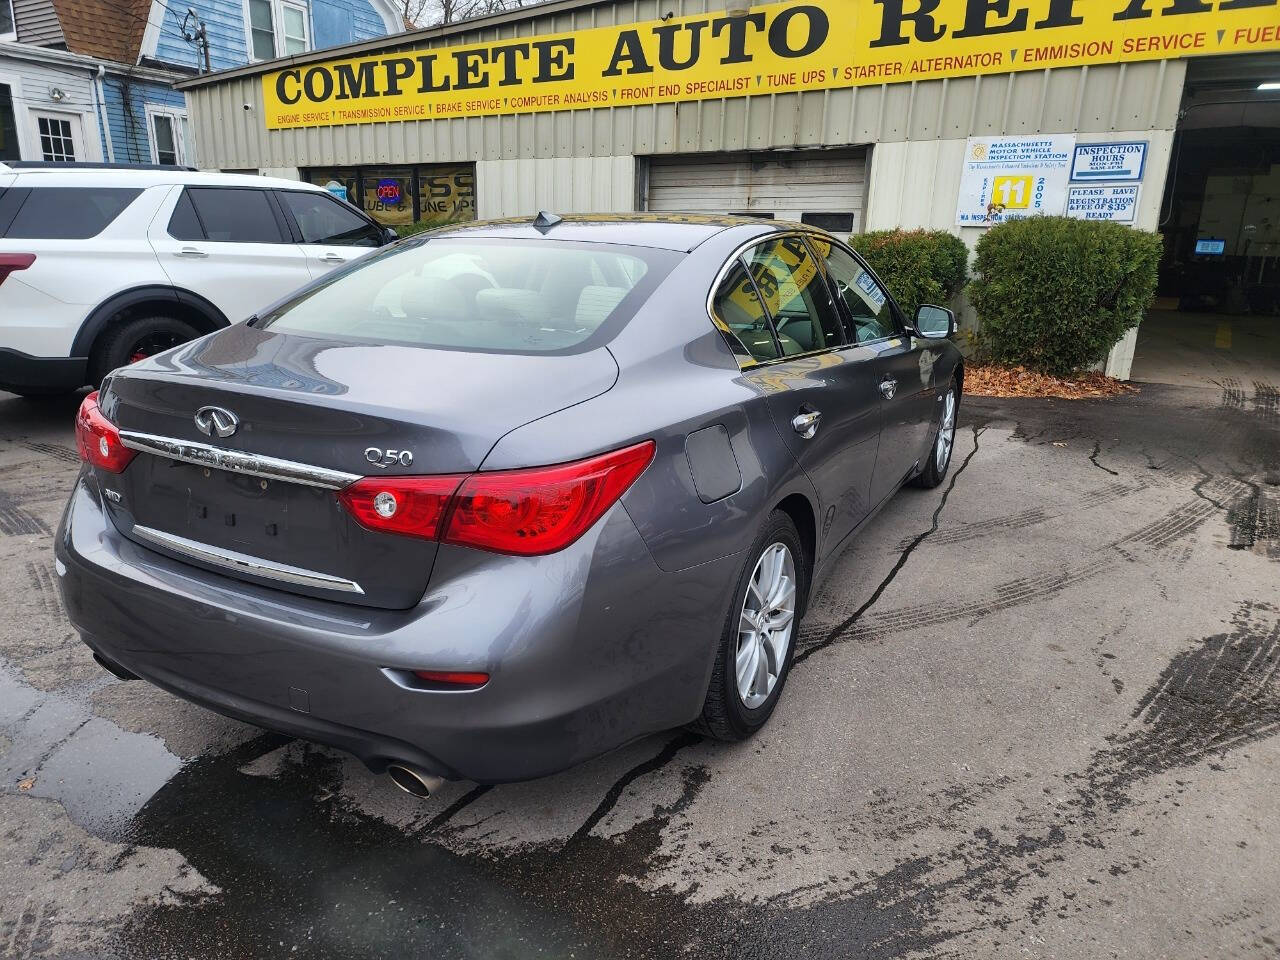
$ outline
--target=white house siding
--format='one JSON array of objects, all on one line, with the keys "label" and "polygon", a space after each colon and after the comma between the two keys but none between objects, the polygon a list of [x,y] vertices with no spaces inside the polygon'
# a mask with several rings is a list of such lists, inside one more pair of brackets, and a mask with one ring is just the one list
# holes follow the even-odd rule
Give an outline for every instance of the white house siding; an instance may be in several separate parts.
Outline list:
[{"label": "white house siding", "polygon": [[[33,110],[80,116],[85,153],[84,160],[99,161],[105,158],[103,130],[99,120],[95,88],[96,66],[89,61],[56,51],[27,47],[17,44],[0,43],[0,82],[13,88],[15,118],[19,132],[19,141],[23,160],[38,160],[42,158],[34,121],[30,115]],[[50,94],[55,88],[66,94],[63,100],[55,100]]]}]

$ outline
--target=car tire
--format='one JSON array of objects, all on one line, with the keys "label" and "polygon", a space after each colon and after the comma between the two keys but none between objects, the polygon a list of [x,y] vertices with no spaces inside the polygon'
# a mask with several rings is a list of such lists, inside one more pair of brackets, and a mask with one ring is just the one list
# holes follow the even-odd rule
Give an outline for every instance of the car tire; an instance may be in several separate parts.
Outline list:
[{"label": "car tire", "polygon": [[[801,614],[808,588],[809,563],[795,525],[785,512],[773,511],[752,546],[739,576],[720,641],[701,717],[691,726],[696,732],[724,741],[740,741],[749,738],[768,721],[780,697],[793,661]],[[780,561],[784,577],[789,570],[792,582],[789,630],[781,657],[776,656],[781,637],[775,631],[739,630],[748,613],[759,613],[758,584],[766,582],[759,577],[770,556]],[[750,694],[745,694],[738,678],[740,652],[750,658],[747,644],[754,645],[758,659]],[[759,669],[766,671],[761,680]]]},{"label": "car tire", "polygon": [[135,318],[112,326],[99,339],[92,352],[90,368],[92,375],[92,383],[96,387],[110,371],[199,336],[199,331],[188,322],[163,315]]},{"label": "car tire", "polygon": [[953,378],[942,400],[941,409],[926,463],[921,470],[910,482],[913,486],[931,490],[941,484],[947,475],[954,449],[954,442],[961,392],[958,380]]}]

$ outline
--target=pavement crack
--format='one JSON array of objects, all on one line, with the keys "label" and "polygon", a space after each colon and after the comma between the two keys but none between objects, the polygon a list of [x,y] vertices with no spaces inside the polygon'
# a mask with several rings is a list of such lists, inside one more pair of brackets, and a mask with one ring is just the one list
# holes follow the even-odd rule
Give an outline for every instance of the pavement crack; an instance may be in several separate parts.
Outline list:
[{"label": "pavement crack", "polygon": [[1095,440],[1094,447],[1089,459],[1094,466],[1113,476],[1120,476],[1119,472],[1111,469],[1100,464],[1098,457],[1101,451],[1101,440]]},{"label": "pavement crack", "polygon": [[645,775],[663,768],[673,760],[680,751],[701,741],[702,737],[686,730],[673,738],[654,756],[634,766],[625,773],[611,786],[598,806],[563,846],[561,853],[567,853],[584,841],[598,823],[615,807],[623,792],[632,782]]},{"label": "pavement crack", "polygon": [[894,565],[869,598],[851,615],[833,628],[823,637],[794,656],[792,668],[802,663],[812,655],[832,645],[878,601],[903,568],[915,549],[926,539],[937,531],[941,515],[959,478],[979,451],[979,438],[986,429],[973,425],[973,448],[954,472],[933,514],[930,527],[921,533],[905,546]]},{"label": "pavement crack", "polygon": [[459,798],[435,816],[419,831],[419,835],[433,832],[445,824],[463,809],[479,799],[493,788],[493,784],[480,784]]}]

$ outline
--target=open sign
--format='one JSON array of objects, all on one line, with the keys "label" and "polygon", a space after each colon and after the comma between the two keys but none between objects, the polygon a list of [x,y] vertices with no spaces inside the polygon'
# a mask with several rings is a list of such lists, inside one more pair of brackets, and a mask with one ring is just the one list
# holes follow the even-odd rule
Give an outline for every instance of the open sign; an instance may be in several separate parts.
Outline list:
[{"label": "open sign", "polygon": [[376,194],[377,198],[383,203],[389,205],[394,205],[400,203],[401,193],[400,185],[398,181],[394,179],[382,179],[377,183]]}]

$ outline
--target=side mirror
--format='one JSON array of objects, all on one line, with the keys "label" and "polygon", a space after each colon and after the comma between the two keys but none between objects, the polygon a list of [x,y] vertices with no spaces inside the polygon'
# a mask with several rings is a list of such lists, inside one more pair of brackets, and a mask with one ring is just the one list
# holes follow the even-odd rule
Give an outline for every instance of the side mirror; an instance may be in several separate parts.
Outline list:
[{"label": "side mirror", "polygon": [[395,229],[391,227],[383,227],[383,244],[389,244],[399,240],[399,235]]},{"label": "side mirror", "polygon": [[915,318],[915,328],[921,337],[933,339],[946,339],[954,335],[957,325],[954,313],[949,309],[934,305],[923,304],[918,307]]}]

